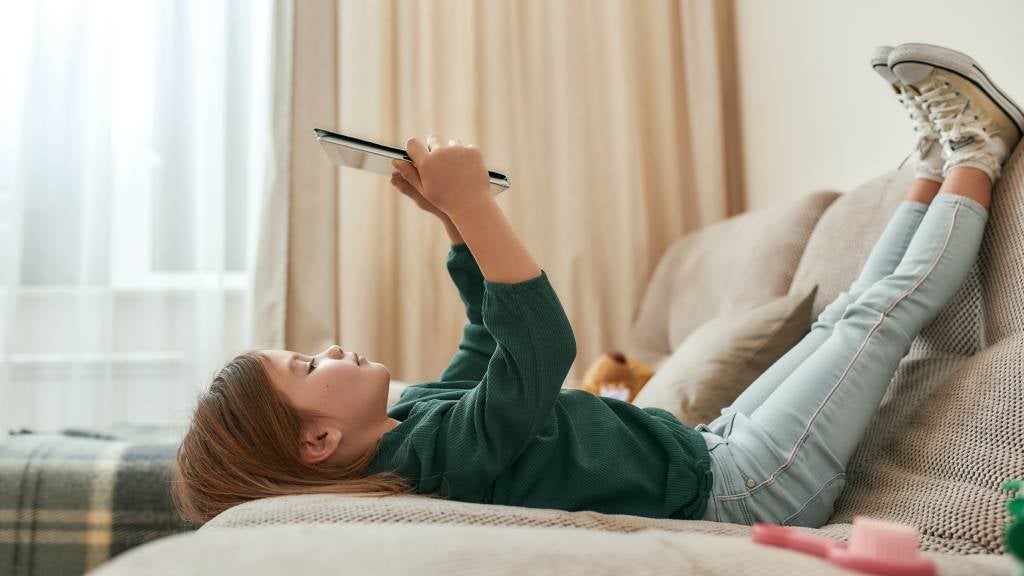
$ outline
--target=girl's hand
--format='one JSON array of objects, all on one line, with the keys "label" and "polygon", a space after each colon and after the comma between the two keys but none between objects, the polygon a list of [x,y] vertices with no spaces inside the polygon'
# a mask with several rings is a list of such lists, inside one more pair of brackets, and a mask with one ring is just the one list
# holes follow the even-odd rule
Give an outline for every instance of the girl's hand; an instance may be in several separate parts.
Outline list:
[{"label": "girl's hand", "polygon": [[392,174],[391,180],[391,184],[395,187],[402,193],[410,198],[422,209],[437,216],[443,221],[448,219],[447,215],[423,196],[422,191],[422,184],[416,167],[408,162],[396,159],[392,161],[393,166],[398,170]]},{"label": "girl's hand", "polygon": [[420,178],[417,169],[408,162],[396,159],[391,162],[398,171],[392,174],[391,183],[401,192],[412,199],[421,209],[435,215],[441,220],[450,239],[452,244],[460,244],[464,242],[457,228],[448,216],[440,209],[434,205],[422,195]]},{"label": "girl's hand", "polygon": [[437,135],[432,135],[428,138],[426,146],[414,137],[407,140],[407,150],[420,179],[419,191],[424,198],[447,215],[452,216],[456,213],[467,212],[491,200],[489,177],[480,151],[474,145],[464,146],[457,140],[450,140],[446,146]]}]

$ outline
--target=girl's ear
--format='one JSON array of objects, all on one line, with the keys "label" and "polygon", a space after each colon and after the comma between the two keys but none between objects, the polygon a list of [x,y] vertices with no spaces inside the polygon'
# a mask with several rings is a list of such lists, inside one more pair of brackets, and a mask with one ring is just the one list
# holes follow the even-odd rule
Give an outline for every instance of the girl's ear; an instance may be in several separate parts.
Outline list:
[{"label": "girl's ear", "polygon": [[310,464],[317,464],[329,458],[336,450],[341,441],[343,434],[340,430],[332,428],[321,432],[312,429],[308,429],[303,432],[303,439],[300,446],[300,454],[303,460]]}]

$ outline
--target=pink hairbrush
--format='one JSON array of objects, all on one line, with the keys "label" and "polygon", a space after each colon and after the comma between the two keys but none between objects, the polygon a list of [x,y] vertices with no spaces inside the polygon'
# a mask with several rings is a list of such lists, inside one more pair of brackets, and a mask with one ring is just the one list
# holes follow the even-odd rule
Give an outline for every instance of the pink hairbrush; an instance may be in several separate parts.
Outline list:
[{"label": "pink hairbrush", "polygon": [[887,576],[934,576],[936,572],[934,563],[918,552],[919,530],[910,525],[887,522],[869,517],[857,516],[854,520],[848,545],[830,538],[808,534],[786,527],[770,524],[754,524],[751,535],[755,542],[792,549],[822,557],[839,566],[849,569]]}]

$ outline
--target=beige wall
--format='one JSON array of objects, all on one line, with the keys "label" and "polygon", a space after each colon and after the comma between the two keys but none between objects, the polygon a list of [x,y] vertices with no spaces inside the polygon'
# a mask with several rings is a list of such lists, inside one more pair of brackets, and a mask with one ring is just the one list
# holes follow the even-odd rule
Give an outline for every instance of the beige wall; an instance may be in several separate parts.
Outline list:
[{"label": "beige wall", "polygon": [[1024,0],[980,0],[960,3],[952,0],[860,1],[819,0],[735,0],[746,183],[750,210],[765,206],[784,198],[826,188],[844,191],[901,163],[915,140],[910,121],[883,80],[869,66],[870,55],[875,45],[920,42],[944,45],[971,55],[1017,103],[1024,105],[1024,35],[1019,31],[1024,19]]}]

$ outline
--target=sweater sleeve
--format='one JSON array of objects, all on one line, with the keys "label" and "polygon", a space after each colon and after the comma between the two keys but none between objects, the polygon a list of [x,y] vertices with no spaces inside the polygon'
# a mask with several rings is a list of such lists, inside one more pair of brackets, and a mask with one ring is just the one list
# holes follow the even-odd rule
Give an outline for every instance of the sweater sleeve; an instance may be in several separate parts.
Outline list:
[{"label": "sweater sleeve", "polygon": [[463,302],[468,320],[463,329],[463,334],[458,350],[440,376],[440,382],[460,380],[480,381],[486,371],[488,363],[495,350],[496,342],[484,324],[482,310],[484,291],[484,278],[467,244],[452,244],[446,260],[446,266],[453,281],[458,289],[460,298]]},{"label": "sweater sleeve", "polygon": [[571,324],[544,270],[539,276],[517,283],[499,283],[484,281],[485,290],[482,305],[482,321],[496,341],[494,352],[478,385],[464,394],[445,416],[439,440],[444,443],[445,467],[453,485],[473,486],[485,489],[503,469],[516,459],[550,419],[564,380],[576,356],[576,344]]}]

